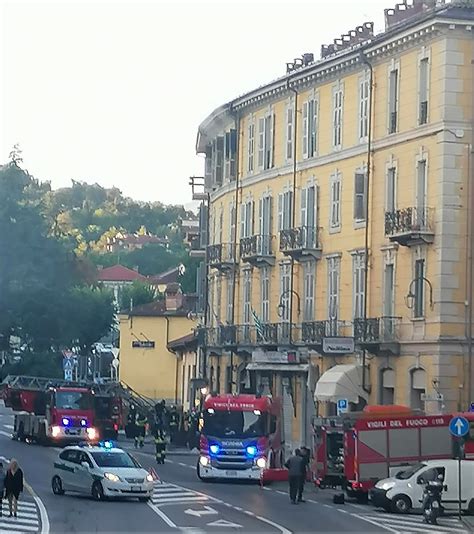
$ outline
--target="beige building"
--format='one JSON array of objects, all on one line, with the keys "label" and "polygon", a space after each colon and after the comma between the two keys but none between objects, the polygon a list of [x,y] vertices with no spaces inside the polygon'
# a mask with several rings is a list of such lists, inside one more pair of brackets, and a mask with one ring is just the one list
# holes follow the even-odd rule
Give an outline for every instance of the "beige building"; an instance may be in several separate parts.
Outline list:
[{"label": "beige building", "polygon": [[197,152],[206,155],[204,190],[194,189],[195,198],[203,199],[203,214],[208,205],[206,261],[208,266],[206,336],[202,347],[207,375],[216,390],[265,391],[284,396],[287,433],[297,442],[307,439],[312,413],[335,413],[338,400],[347,399],[354,410],[368,403],[396,403],[432,411],[464,409],[474,400],[472,353],[472,220],[473,38],[474,6],[472,1],[413,0],[385,10],[385,32],[374,36],[372,23],[365,23],[322,47],[320,60],[308,54],[288,64],[284,76],[219,107],[198,127]]}]

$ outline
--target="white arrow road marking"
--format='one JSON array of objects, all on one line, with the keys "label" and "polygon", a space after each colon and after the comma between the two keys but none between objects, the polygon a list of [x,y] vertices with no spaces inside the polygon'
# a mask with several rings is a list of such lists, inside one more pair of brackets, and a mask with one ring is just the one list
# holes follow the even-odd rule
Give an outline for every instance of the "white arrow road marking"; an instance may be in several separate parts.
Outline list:
[{"label": "white arrow road marking", "polygon": [[187,509],[184,513],[198,517],[200,517],[204,515],[213,515],[218,514],[218,512],[212,508],[208,506],[204,506],[203,509],[199,510]]},{"label": "white arrow road marking", "polygon": [[207,524],[207,526],[219,527],[238,528],[243,528],[243,526],[242,525],[225,520],[217,520],[215,521]]}]

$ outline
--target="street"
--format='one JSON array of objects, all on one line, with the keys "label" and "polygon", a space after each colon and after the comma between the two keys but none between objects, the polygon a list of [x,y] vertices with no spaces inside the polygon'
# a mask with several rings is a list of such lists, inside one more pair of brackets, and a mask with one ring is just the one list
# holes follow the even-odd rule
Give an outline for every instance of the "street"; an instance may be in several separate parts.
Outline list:
[{"label": "street", "polygon": [[196,456],[189,454],[171,454],[165,465],[156,466],[150,444],[146,444],[143,450],[136,451],[128,440],[119,441],[119,446],[130,450],[146,469],[154,466],[162,481],[156,484],[152,502],[120,501],[96,502],[89,498],[72,495],[54,496],[50,486],[53,462],[60,450],[55,447],[46,447],[12,441],[10,437],[13,427],[13,417],[10,410],[0,407],[0,455],[4,461],[16,457],[24,471],[27,484],[21,499],[18,519],[8,519],[6,502],[3,506],[4,517],[0,521],[0,532],[40,532],[44,533],[81,532],[171,532],[180,530],[192,533],[229,531],[281,533],[332,532],[468,532],[455,517],[444,517],[437,528],[423,524],[420,515],[398,516],[377,511],[374,507],[350,503],[335,505],[332,501],[333,491],[320,491],[308,484],[305,493],[306,502],[297,507],[291,506],[284,483],[261,488],[257,485],[245,483],[204,483],[198,480],[195,473]]}]

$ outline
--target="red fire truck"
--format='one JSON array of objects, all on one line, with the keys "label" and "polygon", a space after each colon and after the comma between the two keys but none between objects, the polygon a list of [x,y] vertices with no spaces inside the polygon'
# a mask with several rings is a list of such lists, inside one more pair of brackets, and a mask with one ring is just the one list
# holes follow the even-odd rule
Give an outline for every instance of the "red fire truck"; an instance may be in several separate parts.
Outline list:
[{"label": "red fire truck", "polygon": [[197,465],[197,476],[204,481],[215,479],[246,479],[263,480],[264,472],[281,468],[283,461],[281,418],[282,407],[280,399],[273,399],[266,396],[244,395],[229,395],[208,396],[204,402],[202,417],[200,423],[200,454]]},{"label": "red fire truck", "polygon": [[[390,476],[402,467],[415,463],[421,460],[451,458],[455,455],[457,443],[448,430],[449,422],[454,414],[428,415],[421,413],[413,413],[409,408],[393,406],[372,407],[361,413],[353,413],[338,417],[316,418],[313,423],[314,435],[314,452],[313,475],[315,483],[321,487],[340,486],[351,496],[363,501],[367,499],[368,491],[379,480]],[[471,421],[471,435],[464,441],[465,458],[474,458],[474,413],[462,414]]]},{"label": "red fire truck", "polygon": [[90,387],[82,386],[59,380],[24,376],[8,376],[3,383],[3,395],[5,406],[10,407],[15,411],[14,428],[14,437],[20,440],[32,439],[40,443],[47,443],[51,441],[75,441],[94,440],[98,438],[97,430],[93,425],[94,418],[93,393]]}]

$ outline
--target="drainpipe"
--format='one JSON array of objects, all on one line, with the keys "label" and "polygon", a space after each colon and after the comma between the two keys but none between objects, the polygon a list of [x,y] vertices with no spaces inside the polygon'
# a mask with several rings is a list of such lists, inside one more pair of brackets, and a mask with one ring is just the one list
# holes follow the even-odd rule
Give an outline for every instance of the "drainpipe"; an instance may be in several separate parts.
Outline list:
[{"label": "drainpipe", "polygon": [[[365,330],[367,323],[368,293],[369,249],[369,212],[370,197],[369,193],[370,189],[372,170],[372,142],[373,116],[375,93],[373,90],[374,84],[374,75],[373,66],[362,51],[360,54],[360,61],[368,67],[370,72],[369,89],[369,100],[370,106],[368,122],[367,160],[367,189],[366,193],[367,197],[365,209],[365,235],[364,248],[365,258],[364,281],[364,309],[363,313],[364,325]],[[363,349],[363,368],[362,387],[365,392],[370,393],[366,383],[366,368],[367,350]]]},{"label": "drainpipe", "polygon": [[[234,231],[233,256],[232,279],[232,310],[231,325],[235,325],[235,302],[236,298],[237,258],[237,242],[238,220],[239,193],[240,139],[241,134],[240,129],[240,114],[234,110],[233,106],[231,103],[230,114],[234,116],[236,131],[236,146],[235,187],[234,210]],[[234,350],[231,350],[230,357],[230,393],[233,393],[234,361]]]},{"label": "drainpipe", "polygon": [[[296,196],[297,174],[297,137],[298,115],[298,91],[290,85],[290,80],[288,77],[287,82],[287,89],[293,92],[295,96],[294,100],[293,141],[293,185],[292,220],[292,228],[295,229],[296,213]],[[289,341],[290,347],[292,344],[293,308],[294,288],[294,265],[295,261],[292,255],[291,260],[290,289],[290,305],[289,316],[290,320]]]}]

